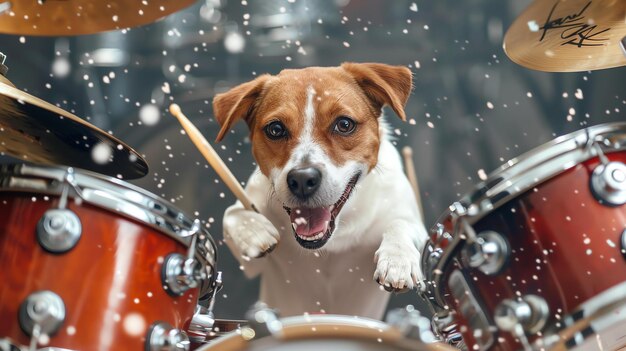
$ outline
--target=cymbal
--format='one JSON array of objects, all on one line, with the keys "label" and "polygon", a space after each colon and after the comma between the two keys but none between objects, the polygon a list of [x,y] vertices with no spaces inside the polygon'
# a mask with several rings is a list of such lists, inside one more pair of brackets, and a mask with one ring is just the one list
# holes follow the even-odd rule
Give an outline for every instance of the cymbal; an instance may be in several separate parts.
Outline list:
[{"label": "cymbal", "polygon": [[622,41],[626,36],[626,0],[535,0],[514,22],[508,30],[504,38],[504,49],[509,58],[516,63],[531,69],[552,72],[571,72],[604,69],[626,65],[626,50]]},{"label": "cymbal", "polygon": [[[13,0],[3,2],[0,6],[0,33],[23,35],[46,36],[66,36],[96,33],[111,30],[122,29],[147,24],[187,7],[197,0],[59,0]],[[9,9],[3,9],[4,5]]]},{"label": "cymbal", "polygon": [[74,115],[16,88],[4,76],[0,75],[0,154],[7,155],[23,160],[40,164],[70,166],[93,171],[110,176],[131,179],[145,176],[148,171],[148,165],[141,155],[120,140]]}]

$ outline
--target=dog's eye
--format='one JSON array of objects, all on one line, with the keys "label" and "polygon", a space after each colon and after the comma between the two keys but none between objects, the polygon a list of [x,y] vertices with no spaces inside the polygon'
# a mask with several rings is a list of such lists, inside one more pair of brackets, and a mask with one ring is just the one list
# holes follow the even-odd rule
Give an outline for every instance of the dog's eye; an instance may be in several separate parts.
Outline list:
[{"label": "dog's eye", "polygon": [[346,116],[341,116],[336,119],[333,129],[334,132],[343,135],[348,135],[355,131],[356,126],[356,122],[350,118]]},{"label": "dog's eye", "polygon": [[281,122],[277,121],[274,121],[270,123],[265,127],[265,133],[268,137],[269,138],[275,140],[283,138],[287,136],[287,131],[285,127]]}]

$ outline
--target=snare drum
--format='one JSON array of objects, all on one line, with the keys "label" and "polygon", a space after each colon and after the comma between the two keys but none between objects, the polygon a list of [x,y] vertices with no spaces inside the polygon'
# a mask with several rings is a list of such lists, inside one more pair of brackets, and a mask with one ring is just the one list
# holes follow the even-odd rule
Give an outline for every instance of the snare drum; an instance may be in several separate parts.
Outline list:
[{"label": "snare drum", "polygon": [[430,283],[428,296],[437,312],[436,327],[444,336],[461,332],[469,350],[571,349],[580,350],[614,350],[626,345],[626,264],[626,123],[612,123],[592,127],[560,137],[505,164],[442,215],[432,230],[431,239],[423,254],[423,269]]},{"label": "snare drum", "polygon": [[[426,343],[420,340],[418,335],[414,335],[416,339],[409,338],[398,329],[380,321],[357,317],[338,315],[304,315],[266,321],[267,325],[254,327],[254,323],[213,341],[207,345],[198,349],[197,351],[314,351],[322,350],[399,351],[405,350],[420,351],[449,351],[456,350],[447,345],[439,343]],[[426,327],[430,323],[425,321]]]},{"label": "snare drum", "polygon": [[190,322],[199,298],[211,295],[216,259],[216,248],[211,236],[201,226],[165,200],[123,181],[93,173],[63,168],[11,165],[0,168],[0,265],[3,271],[0,288],[0,339],[12,341],[16,347],[35,344],[35,348],[51,347],[69,350],[161,350],[163,346],[177,344],[185,350],[189,342],[183,330]]}]

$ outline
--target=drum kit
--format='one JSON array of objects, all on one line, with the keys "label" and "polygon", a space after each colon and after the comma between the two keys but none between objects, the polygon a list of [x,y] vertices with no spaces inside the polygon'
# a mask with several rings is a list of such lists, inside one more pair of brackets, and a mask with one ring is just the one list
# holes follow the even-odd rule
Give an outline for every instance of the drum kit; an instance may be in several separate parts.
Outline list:
[{"label": "drum kit", "polygon": [[[203,224],[161,198],[123,180],[146,176],[149,167],[141,155],[117,138],[74,115],[14,87],[6,77],[7,67],[0,65],[0,153],[25,162],[0,166],[0,265],[21,268],[5,271],[0,289],[0,351],[37,350],[205,350],[386,350],[614,350],[626,347],[626,167],[626,121],[589,127],[556,139],[504,164],[448,209],[438,218],[421,258],[427,288],[420,293],[433,311],[432,321],[410,306],[389,313],[387,322],[341,315],[305,315],[280,319],[275,311],[259,303],[250,309],[245,320],[217,320],[212,313],[216,294],[222,286],[222,274],[217,269],[217,246]],[[504,40],[504,48],[513,61],[533,69],[549,71],[593,70],[626,65],[626,3],[622,0],[537,0],[513,23]],[[24,35],[78,35],[143,25],[190,5],[194,1],[100,1],[92,0],[42,1],[7,1],[0,4],[0,32]],[[179,107],[172,109],[189,132]],[[194,142],[202,144],[199,132]]]}]

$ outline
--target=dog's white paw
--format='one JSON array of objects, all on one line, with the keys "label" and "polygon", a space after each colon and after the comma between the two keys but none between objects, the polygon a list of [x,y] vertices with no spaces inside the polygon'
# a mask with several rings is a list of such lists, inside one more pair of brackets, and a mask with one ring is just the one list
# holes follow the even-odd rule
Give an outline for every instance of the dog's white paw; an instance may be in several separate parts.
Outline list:
[{"label": "dog's white paw", "polygon": [[237,246],[240,252],[244,257],[253,258],[259,258],[269,253],[275,248],[279,241],[279,232],[269,220],[261,214],[255,212],[242,209],[238,209],[230,212],[224,218],[224,235],[226,240],[229,240]]},{"label": "dog's white paw", "polygon": [[382,245],[377,251],[375,255],[376,269],[374,275],[374,280],[388,291],[402,292],[417,287],[422,289],[423,280],[420,268],[420,253],[414,248],[384,248]]}]

